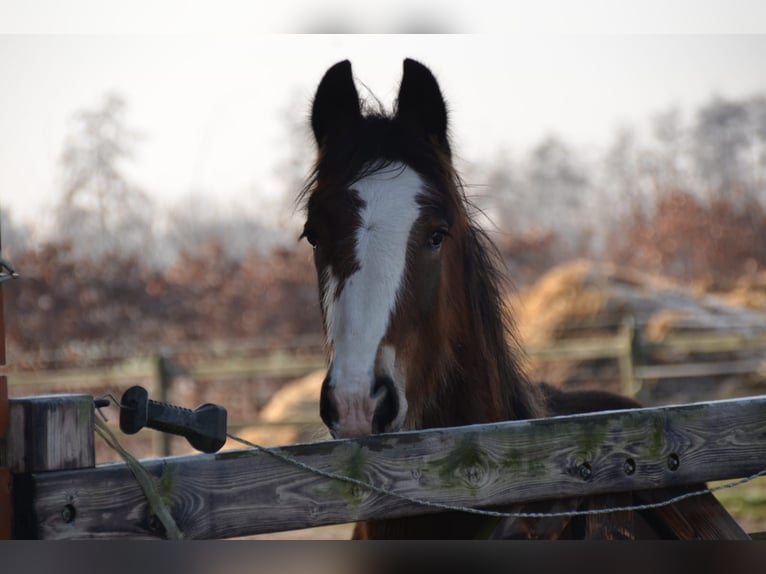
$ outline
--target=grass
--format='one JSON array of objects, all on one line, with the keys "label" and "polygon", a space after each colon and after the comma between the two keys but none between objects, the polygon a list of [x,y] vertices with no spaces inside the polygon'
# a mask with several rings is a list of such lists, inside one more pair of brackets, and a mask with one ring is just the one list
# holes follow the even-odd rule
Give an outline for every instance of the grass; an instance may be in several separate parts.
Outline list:
[{"label": "grass", "polygon": [[[748,483],[728,489],[718,491],[714,494],[732,516],[736,519],[747,533],[766,532],[766,477],[760,477]],[[708,485],[712,488],[732,481],[722,481],[718,482],[712,482]]]}]

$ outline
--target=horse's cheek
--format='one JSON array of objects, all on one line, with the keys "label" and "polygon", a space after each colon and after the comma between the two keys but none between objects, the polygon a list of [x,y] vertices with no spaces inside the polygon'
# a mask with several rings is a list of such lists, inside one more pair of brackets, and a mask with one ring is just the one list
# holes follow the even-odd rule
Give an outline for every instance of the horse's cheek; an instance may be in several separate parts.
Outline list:
[{"label": "horse's cheek", "polygon": [[438,300],[441,281],[441,262],[439,253],[427,252],[425,251],[419,255],[412,268],[416,271],[413,283],[415,298],[415,302],[417,313],[421,321],[430,322],[438,306]]}]

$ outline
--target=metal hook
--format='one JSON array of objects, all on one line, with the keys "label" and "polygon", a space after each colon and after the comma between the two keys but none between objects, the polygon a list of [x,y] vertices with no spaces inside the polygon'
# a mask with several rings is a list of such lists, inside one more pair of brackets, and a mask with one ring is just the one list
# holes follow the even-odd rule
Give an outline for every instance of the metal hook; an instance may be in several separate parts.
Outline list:
[{"label": "metal hook", "polygon": [[14,279],[18,278],[18,274],[10,263],[1,257],[0,258],[0,283]]},{"label": "metal hook", "polygon": [[94,405],[95,409],[106,423],[108,420],[101,410],[103,408],[109,406],[110,400],[119,408],[123,407],[111,392],[105,394],[98,398],[94,398]]}]

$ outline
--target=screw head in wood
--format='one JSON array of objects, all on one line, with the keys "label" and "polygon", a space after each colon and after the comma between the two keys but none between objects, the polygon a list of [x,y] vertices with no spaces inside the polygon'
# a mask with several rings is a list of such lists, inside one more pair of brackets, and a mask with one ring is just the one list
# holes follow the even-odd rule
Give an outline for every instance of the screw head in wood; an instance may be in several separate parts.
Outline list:
[{"label": "screw head in wood", "polygon": [[672,472],[678,469],[680,465],[680,461],[679,456],[675,453],[671,453],[668,457],[667,462],[668,467]]},{"label": "screw head in wood", "polygon": [[75,518],[76,512],[75,508],[71,504],[67,504],[62,508],[61,515],[62,519],[65,523],[69,523],[73,522]]}]

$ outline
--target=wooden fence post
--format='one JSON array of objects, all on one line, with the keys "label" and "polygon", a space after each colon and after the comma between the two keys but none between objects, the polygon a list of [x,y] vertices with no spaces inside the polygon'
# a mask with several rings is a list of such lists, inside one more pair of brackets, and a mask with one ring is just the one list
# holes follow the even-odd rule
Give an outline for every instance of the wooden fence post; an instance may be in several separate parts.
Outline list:
[{"label": "wooden fence post", "polygon": [[619,367],[621,383],[621,391],[625,396],[634,397],[640,389],[640,384],[638,384],[635,375],[635,362],[637,358],[638,337],[635,319],[633,316],[628,316],[623,319],[620,328],[620,333],[619,337],[623,341],[624,347],[619,356]]},{"label": "wooden fence post", "polygon": [[[12,515],[11,511],[12,499],[12,478],[10,470],[0,461],[0,540],[6,540],[11,538],[12,534]],[[0,443],[4,440],[7,434],[9,421],[9,400],[8,395],[7,380],[4,375],[0,375]],[[0,332],[3,326],[0,322]]]},{"label": "wooden fence post", "polygon": [[[26,486],[29,474],[45,471],[91,468],[95,466],[93,396],[85,394],[47,395],[9,399],[9,424],[7,434],[0,439],[0,466],[8,469],[12,481],[11,538],[35,538],[34,514],[31,508],[31,493]],[[76,519],[77,493],[73,492],[61,501],[61,520],[65,523],[71,523]]]},{"label": "wooden fence post", "polygon": [[[0,370],[0,418],[0,442],[7,434],[9,422],[9,404],[7,379],[4,374],[6,361],[4,303],[2,279],[0,282]],[[0,540],[10,539],[12,534],[11,527],[12,516],[11,511],[11,505],[12,479],[10,471],[4,464],[0,462]],[[2,234],[0,228],[0,260],[2,260]],[[4,270],[0,268],[0,274]]]},{"label": "wooden fence post", "polygon": [[[157,356],[157,380],[158,384],[157,395],[157,400],[164,403],[169,403],[169,392],[175,373],[172,361],[172,353],[166,349],[162,349]],[[161,456],[166,457],[171,455],[171,435],[163,432],[155,432],[153,436],[153,446],[155,451]]]}]

